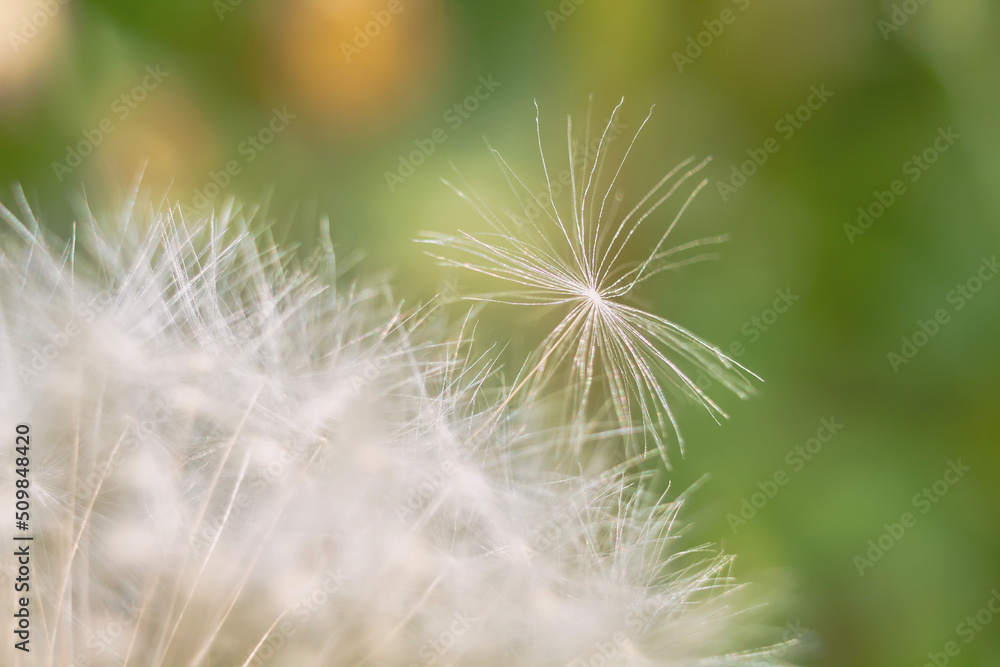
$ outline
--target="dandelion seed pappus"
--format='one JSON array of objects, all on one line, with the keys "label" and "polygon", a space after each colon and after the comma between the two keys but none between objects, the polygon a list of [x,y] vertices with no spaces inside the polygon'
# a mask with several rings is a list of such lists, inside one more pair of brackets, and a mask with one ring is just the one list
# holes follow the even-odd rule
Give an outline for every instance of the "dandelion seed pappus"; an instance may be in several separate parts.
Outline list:
[{"label": "dandelion seed pappus", "polygon": [[[511,305],[562,308],[563,317],[528,358],[513,390],[535,394],[560,369],[568,370],[572,405],[580,419],[607,404],[619,430],[641,454],[652,444],[667,463],[667,437],[673,433],[683,454],[683,440],[668,390],[701,405],[717,420],[728,416],[690,377],[702,373],[744,399],[754,393],[753,374],[716,347],[674,322],[626,303],[638,287],[662,273],[716,257],[704,248],[725,241],[725,237],[704,238],[670,247],[667,239],[699,192],[708,184],[707,179],[693,180],[711,161],[688,158],[669,171],[625,215],[617,215],[615,189],[620,186],[623,168],[652,112],[642,121],[619,160],[608,160],[607,137],[617,123],[621,100],[598,135],[597,150],[578,163],[573,152],[578,139],[585,147],[591,143],[590,113],[581,138],[574,134],[572,117],[567,119],[570,202],[560,201],[555,193],[536,103],[536,130],[540,163],[548,188],[541,196],[534,194],[496,149],[490,149],[521,209],[519,214],[483,201],[459,175],[460,185],[445,183],[473,207],[491,230],[483,234],[429,235],[424,241],[452,252],[434,255],[442,265],[470,270],[502,282],[508,289],[469,298]],[[636,261],[626,261],[639,245],[637,229],[675,195],[684,198],[657,242]],[[596,396],[595,385],[603,387],[603,402]],[[528,209],[543,211],[532,217]]]}]

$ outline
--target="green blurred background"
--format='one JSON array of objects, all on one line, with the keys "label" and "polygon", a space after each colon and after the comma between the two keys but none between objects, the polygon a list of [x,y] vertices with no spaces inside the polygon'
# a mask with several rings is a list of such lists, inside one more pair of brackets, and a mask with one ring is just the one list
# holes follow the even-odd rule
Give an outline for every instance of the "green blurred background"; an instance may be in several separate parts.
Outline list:
[{"label": "green blurred background", "polygon": [[[693,539],[719,542],[738,555],[736,573],[776,599],[782,617],[817,641],[805,664],[895,667],[942,663],[977,666],[1000,665],[1000,619],[983,610],[1000,586],[997,381],[1000,284],[987,261],[997,254],[1000,193],[1000,5],[996,1],[677,0],[214,0],[2,0],[0,21],[0,182],[21,182],[42,218],[64,234],[73,219],[70,203],[81,190],[97,203],[127,189],[145,163],[144,187],[197,208],[233,196],[252,203],[266,202],[280,239],[310,245],[317,215],[328,214],[339,248],[365,250],[365,270],[393,269],[401,296],[424,300],[440,288],[444,275],[410,240],[423,230],[482,229],[471,210],[440,183],[453,162],[480,192],[491,196],[506,187],[482,140],[486,136],[529,181],[539,183],[533,100],[539,101],[549,153],[565,156],[565,114],[585,118],[590,93],[596,125],[624,94],[622,121],[631,133],[656,104],[621,187],[633,202],[682,158],[712,154],[709,183],[676,231],[678,241],[729,232],[721,262],[696,265],[651,282],[643,294],[650,307],[726,348],[766,379],[760,398],[744,403],[721,398],[733,417],[720,428],[695,409],[682,414],[689,452],[671,473],[679,489],[710,475],[689,508]],[[719,186],[770,139],[779,147],[740,187],[723,198]],[[480,336],[533,341],[518,312],[501,312]],[[439,129],[434,151],[401,182],[386,176]],[[817,435],[825,418],[844,426],[807,460],[795,451]],[[897,540],[886,529],[908,511],[915,519]],[[891,197],[894,201],[865,228],[858,226],[859,206],[875,214]],[[911,360],[893,364],[888,353],[912,352],[901,338],[920,344]],[[958,460],[969,472],[933,487]],[[832,95],[803,112],[814,86]],[[891,547],[868,567],[870,543]],[[797,110],[805,120],[779,124]]]}]

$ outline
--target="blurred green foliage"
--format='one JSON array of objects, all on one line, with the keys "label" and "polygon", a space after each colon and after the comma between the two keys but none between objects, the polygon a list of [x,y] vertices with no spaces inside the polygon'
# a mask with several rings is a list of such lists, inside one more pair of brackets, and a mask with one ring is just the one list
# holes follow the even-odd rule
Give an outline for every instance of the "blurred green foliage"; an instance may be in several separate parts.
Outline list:
[{"label": "blurred green foliage", "polygon": [[[791,582],[778,597],[780,612],[821,640],[808,664],[892,667],[923,665],[951,640],[961,649],[950,665],[993,665],[1000,654],[1000,618],[967,641],[957,626],[984,607],[1000,580],[998,465],[1000,280],[987,280],[959,309],[948,293],[964,284],[971,291],[984,260],[997,254],[1000,213],[1000,5],[989,0],[879,2],[831,0],[621,0],[400,1],[394,14],[387,0],[147,0],[10,0],[0,17],[0,182],[22,182],[47,224],[65,233],[74,217],[69,203],[83,188],[95,203],[128,188],[146,160],[145,187],[190,205],[213,182],[227,181],[217,196],[266,203],[278,235],[308,245],[317,215],[330,215],[339,247],[365,250],[368,270],[396,267],[402,296],[426,299],[439,288],[443,274],[409,241],[421,231],[479,227],[473,211],[439,182],[456,165],[477,190],[492,197],[507,187],[482,141],[486,137],[529,182],[540,183],[532,101],[538,100],[549,153],[565,155],[564,114],[585,118],[591,93],[595,127],[625,95],[622,120],[632,132],[656,104],[621,186],[631,202],[687,155],[714,155],[707,186],[676,232],[680,240],[729,232],[722,262],[696,265],[651,282],[643,295],[657,311],[723,346],[766,379],[760,398],[746,403],[723,402],[733,417],[719,428],[696,409],[681,411],[689,453],[675,462],[671,477],[679,490],[709,475],[692,500],[693,538],[711,540],[738,554],[737,575],[753,580]],[[958,460],[972,468],[924,513],[915,499]],[[502,311],[480,336],[532,341],[521,312]],[[386,179],[440,127],[447,139],[392,188]],[[723,198],[718,188],[773,137],[778,144],[738,189]],[[775,124],[806,102],[814,85],[833,93],[789,133]],[[906,165],[932,146],[942,127],[961,136],[925,170]],[[821,449],[809,443],[826,417],[844,425]],[[892,546],[860,575],[858,562],[880,538]],[[861,229],[858,207],[878,213],[898,179],[904,191]],[[54,166],[85,150],[89,136],[99,145],[67,174]],[[916,518],[900,539],[884,537],[906,511]],[[295,116],[264,144],[276,109]],[[150,66],[170,73],[162,82],[138,92]],[[500,85],[469,109],[482,76]],[[894,368],[888,354],[905,352],[905,336],[918,352]],[[772,310],[780,289],[795,296],[784,313]],[[948,320],[923,339],[929,321],[943,308]],[[762,494],[783,470],[785,483],[764,503]]]}]

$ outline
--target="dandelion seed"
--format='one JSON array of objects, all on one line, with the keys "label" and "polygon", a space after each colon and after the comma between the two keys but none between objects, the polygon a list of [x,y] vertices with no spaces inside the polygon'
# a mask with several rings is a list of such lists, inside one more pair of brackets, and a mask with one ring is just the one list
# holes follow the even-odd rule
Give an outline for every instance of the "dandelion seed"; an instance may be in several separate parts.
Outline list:
[{"label": "dandelion seed", "polygon": [[[424,241],[458,252],[456,256],[433,255],[445,265],[471,270],[507,283],[511,289],[474,298],[507,304],[565,308],[562,319],[539,345],[522,372],[519,386],[530,385],[534,393],[554,373],[541,370],[568,365],[574,381],[573,398],[578,419],[585,419],[596,379],[603,377],[617,425],[631,442],[637,433],[644,443],[651,438],[664,461],[668,461],[665,433],[675,433],[682,453],[684,444],[666,386],[704,406],[715,419],[728,417],[722,409],[691,377],[700,373],[745,399],[754,392],[750,377],[757,377],[714,346],[679,325],[627,303],[634,290],[658,274],[715,257],[700,250],[723,241],[725,237],[706,238],[667,248],[667,239],[707,179],[696,183],[643,261],[624,262],[639,227],[710,162],[687,158],[662,178],[631,210],[618,218],[607,204],[619,181],[623,167],[652,111],[638,128],[618,164],[607,171],[608,137],[623,102],[619,102],[604,128],[593,157],[584,152],[582,165],[577,174],[572,119],[567,120],[571,201],[568,206],[557,203],[542,141],[537,103],[536,122],[540,160],[548,191],[542,200],[530,190],[497,151],[490,148],[525,215],[490,206],[468,188],[445,182],[473,207],[493,230],[484,234],[430,235]],[[542,211],[535,220],[528,209]],[[590,144],[588,123],[585,146]]]}]

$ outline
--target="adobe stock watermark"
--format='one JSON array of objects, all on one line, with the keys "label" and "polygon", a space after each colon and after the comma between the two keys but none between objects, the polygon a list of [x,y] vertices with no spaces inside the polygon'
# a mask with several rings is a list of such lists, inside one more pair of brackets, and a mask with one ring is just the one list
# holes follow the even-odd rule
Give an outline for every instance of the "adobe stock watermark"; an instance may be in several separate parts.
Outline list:
[{"label": "adobe stock watermark", "polygon": [[[973,615],[968,616],[957,624],[954,631],[966,646],[972,643],[993,621],[1000,612],[1000,590],[993,588],[990,592],[990,597],[981,609]],[[944,645],[940,651],[927,652],[928,660],[923,667],[945,667],[950,664],[952,659],[960,655],[964,646],[957,641],[949,640]]]},{"label": "adobe stock watermark", "polygon": [[[775,290],[775,298],[770,307],[764,309],[760,313],[749,318],[740,328],[741,335],[747,339],[747,344],[752,344],[758,341],[765,332],[776,323],[780,316],[788,311],[801,297],[789,287]],[[730,345],[730,352],[735,356],[740,356],[746,351],[741,341],[736,341]]]},{"label": "adobe stock watermark", "polygon": [[43,31],[49,23],[61,10],[64,6],[68,4],[70,0],[36,0],[38,9],[24,16],[17,31],[8,31],[8,40],[12,49],[15,54],[19,52],[21,48]]},{"label": "adobe stock watermark", "polygon": [[447,128],[439,126],[429,133],[427,137],[415,139],[413,143],[416,148],[408,153],[398,155],[398,165],[396,171],[385,171],[384,176],[390,192],[395,192],[396,188],[406,180],[436,152],[438,147],[446,142],[449,137],[448,130],[457,131],[485,101],[489,99],[503,83],[495,81],[492,74],[478,77],[479,84],[470,95],[446,109],[442,115],[442,120]]},{"label": "adobe stock watermark", "polygon": [[983,256],[977,272],[964,281],[959,283],[945,295],[945,300],[949,307],[940,307],[926,320],[918,319],[916,323],[917,327],[910,336],[905,335],[900,338],[901,344],[899,348],[891,350],[887,353],[887,360],[894,373],[898,373],[900,368],[913,360],[916,356],[940,331],[941,327],[951,322],[952,314],[962,310],[1000,271],[1000,265],[995,254],[989,258]]},{"label": "adobe stock watermark", "polygon": [[566,663],[566,667],[608,667],[612,665],[623,665],[627,663],[630,654],[629,641],[629,635],[639,635],[662,610],[662,604],[650,599],[646,599],[630,609],[623,619],[623,625],[609,635],[604,635],[604,639],[592,643],[587,650],[576,655],[570,662]]},{"label": "adobe stock watermark", "polygon": [[556,8],[546,10],[545,15],[552,31],[555,31],[562,23],[566,22],[571,15],[575,13],[579,6],[585,3],[587,0],[561,0]]},{"label": "adobe stock watermark", "polygon": [[88,650],[78,653],[71,665],[75,666],[93,664],[93,661],[105,653],[114,649],[113,643],[126,632],[130,631],[142,610],[141,605],[133,601],[127,606],[122,607],[118,612],[116,620],[111,620],[101,629],[95,632],[91,632],[88,641]]},{"label": "adobe stock watermark", "polygon": [[[858,216],[855,224],[845,223],[843,228],[849,242],[854,245],[856,237],[865,233],[903,195],[907,193],[907,184],[901,177],[890,182],[888,190],[873,192],[874,201],[857,209]],[[961,137],[949,126],[948,128],[940,127],[937,131],[937,135],[931,145],[919,154],[915,154],[901,166],[902,175],[912,184],[918,182],[922,177]]]},{"label": "adobe stock watermark", "polygon": [[458,280],[451,275],[443,280],[435,297],[439,303],[446,305],[455,303],[462,300],[462,294]]},{"label": "adobe stock watermark", "polygon": [[243,4],[243,0],[213,0],[212,6],[216,13],[219,20],[222,21],[226,18],[226,15],[235,11],[237,7]]},{"label": "adobe stock watermark", "polygon": [[312,591],[300,597],[282,616],[272,629],[261,639],[243,664],[249,667],[259,667],[276,654],[306,623],[313,615],[328,603],[331,596],[339,592],[350,579],[338,569],[336,570],[328,569],[323,573],[323,578]]},{"label": "adobe stock watermark", "polygon": [[100,291],[85,303],[76,307],[73,314],[61,330],[51,335],[50,340],[31,350],[29,364],[18,364],[17,373],[21,382],[25,383],[41,374],[83,330],[81,325],[89,324],[105,309],[113,303],[112,288]]},{"label": "adobe stock watermark", "polygon": [[[217,539],[228,525],[248,511],[251,515],[260,510],[255,508],[260,495],[288,473],[289,468],[304,461],[312,453],[310,441],[286,442],[233,496],[228,507],[224,511],[210,515],[206,514],[191,536],[191,548],[196,551],[207,550]],[[373,382],[390,363],[390,355],[384,354],[372,356],[360,361],[346,381],[355,395],[360,394],[366,386]]]},{"label": "adobe stock watermark", "polygon": [[578,524],[583,512],[578,503],[574,502],[568,506],[560,508],[556,516],[535,531],[530,540],[530,548],[539,553],[545,553],[561,542],[566,542],[563,536],[564,530],[571,528],[571,524]]},{"label": "adobe stock watermark", "polygon": [[876,21],[876,25],[881,33],[884,40],[888,41],[890,35],[898,31],[909,22],[910,18],[914,16],[929,0],[902,0],[904,1],[893,4],[888,19],[881,18]]},{"label": "adobe stock watermark", "polygon": [[[770,156],[779,152],[781,144],[777,137],[768,137],[760,148],[747,149],[748,159],[738,165],[734,163],[731,167],[731,173],[728,179],[717,181],[717,188],[723,201],[727,201],[730,196],[744,186],[753,175],[768,162]],[[785,114],[775,122],[774,129],[784,141],[790,141],[835,94],[826,89],[825,84],[811,86],[807,97],[804,102],[792,111]]]},{"label": "adobe stock watermark", "polygon": [[390,365],[391,354],[382,353],[380,354],[367,356],[357,369],[353,371],[350,377],[349,382],[355,395],[359,395],[364,389],[377,379],[382,372]]},{"label": "adobe stock watermark", "polygon": [[286,105],[280,109],[274,108],[267,124],[255,133],[247,136],[237,147],[237,153],[241,159],[231,159],[219,170],[210,171],[208,182],[200,188],[194,188],[191,204],[197,210],[203,210],[210,207],[214,201],[232,181],[237,176],[241,174],[245,166],[254,162],[297,117]]},{"label": "adobe stock watermark", "polygon": [[582,656],[577,656],[567,664],[567,667],[605,667],[609,665],[626,664],[625,655],[623,651],[628,640],[625,632],[620,630],[615,632],[605,641],[595,642],[588,653]]},{"label": "adobe stock watermark", "polygon": [[[389,0],[382,9],[373,9],[369,10],[370,19],[363,24],[355,27],[354,36],[350,43],[343,41],[339,45],[347,63],[349,63],[376,40],[395,18],[405,10],[404,0]],[[413,0],[405,0],[408,4]]]},{"label": "adobe stock watermark", "polygon": [[[877,537],[868,541],[866,552],[853,556],[853,562],[861,577],[904,537],[908,529],[912,529],[916,525],[918,517],[913,512],[907,511],[902,514],[897,521],[883,524],[884,532]],[[971,468],[962,464],[962,459],[947,462],[947,467],[940,478],[914,495],[911,500],[911,504],[922,515],[926,515],[949,491],[951,487],[959,482]]]},{"label": "adobe stock watermark", "polygon": [[835,417],[822,418],[816,434],[787,452],[784,459],[788,469],[780,468],[767,478],[755,484],[759,490],[740,499],[740,505],[737,512],[729,512],[725,518],[734,535],[749,523],[779,492],[781,488],[788,485],[793,475],[799,472],[822,451],[824,445],[829,444],[843,428],[843,424],[838,423]]},{"label": "adobe stock watermark", "polygon": [[439,471],[426,474],[402,504],[396,506],[395,513],[402,524],[409,522],[413,513],[423,513],[427,505],[441,493],[441,489],[449,479],[459,472],[462,462],[457,459],[454,460],[444,460]]},{"label": "adobe stock watermark", "polygon": [[[734,23],[738,15],[733,9],[723,8],[717,18],[703,20],[702,25],[706,28],[695,35],[689,35],[686,40],[686,46],[683,52],[675,51],[672,55],[673,60],[678,69],[679,73],[683,73],[686,66],[692,64],[706,52],[725,31],[728,26]],[[751,0],[731,0],[741,13],[751,6]]]},{"label": "adobe stock watermark", "polygon": [[[724,351],[731,357],[735,359],[745,354],[749,346],[762,338],[764,333],[768,332],[783,314],[787,313],[792,306],[802,297],[793,292],[791,287],[776,290],[774,299],[770,306],[746,320],[739,328],[741,337],[732,341]],[[716,381],[700,370],[692,380],[701,389],[706,392]]]},{"label": "adobe stock watermark", "polygon": [[293,442],[284,445],[278,453],[274,456],[232,497],[228,506],[221,512],[205,516],[197,526],[191,536],[191,547],[194,552],[207,551],[227,527],[249,509],[251,515],[260,510],[255,508],[261,493],[286,474],[287,468],[304,459],[306,444]]},{"label": "adobe stock watermark", "polygon": [[75,496],[80,502],[84,502],[92,498],[98,491],[107,479],[125,460],[127,455],[140,443],[142,438],[152,434],[156,426],[165,424],[170,422],[173,415],[173,406],[160,399],[153,401],[146,419],[136,419],[128,425],[118,444],[114,448],[107,459],[100,463],[95,463],[93,469],[85,476],[81,476],[79,483],[75,491]]},{"label": "adobe stock watermark", "polygon": [[141,82],[115,99],[110,106],[111,115],[103,117],[95,127],[83,131],[81,140],[72,145],[66,145],[64,162],[52,162],[52,169],[60,184],[66,176],[71,173],[83,163],[85,158],[92,154],[95,149],[102,144],[106,137],[114,132],[118,123],[123,121],[166,79],[170,76],[170,72],[164,71],[161,65],[146,67],[146,73]]},{"label": "adobe stock watermark", "polygon": [[788,656],[794,649],[800,647],[813,632],[809,629],[804,627],[800,619],[793,622],[787,622],[782,637],[781,644],[774,651],[771,655],[776,658],[780,658]]},{"label": "adobe stock watermark", "polygon": [[482,619],[468,611],[455,612],[449,626],[435,637],[428,640],[419,648],[417,654],[421,661],[409,663],[409,667],[420,667],[434,664],[443,657],[448,650],[455,645],[462,636],[472,628],[474,624]]}]

